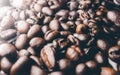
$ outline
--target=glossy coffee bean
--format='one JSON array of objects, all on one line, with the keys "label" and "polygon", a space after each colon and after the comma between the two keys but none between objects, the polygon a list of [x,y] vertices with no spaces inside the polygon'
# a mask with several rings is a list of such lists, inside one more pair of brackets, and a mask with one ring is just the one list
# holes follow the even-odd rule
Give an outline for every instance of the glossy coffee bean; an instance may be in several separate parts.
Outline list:
[{"label": "glossy coffee bean", "polygon": [[120,1],[118,0],[113,0],[113,1],[116,5],[120,5]]},{"label": "glossy coffee bean", "polygon": [[43,64],[43,62],[42,59],[41,61],[39,57],[32,55],[31,54],[30,59],[34,62],[32,63],[40,67],[40,69]]},{"label": "glossy coffee bean", "polygon": [[115,22],[115,21],[117,17],[117,11],[108,11],[107,14],[108,19],[109,19],[114,22]]},{"label": "glossy coffee bean", "polygon": [[46,16],[43,22],[45,24],[49,24],[51,22],[52,18],[50,16]]},{"label": "glossy coffee bean", "polygon": [[32,65],[30,72],[30,75],[47,75],[45,71],[40,68],[40,67],[36,65]]},{"label": "glossy coffee bean", "polygon": [[86,64],[88,68],[91,68],[89,69],[95,71],[97,68],[97,63],[95,61],[89,60],[91,61],[87,61]]},{"label": "glossy coffee bean", "polygon": [[31,39],[29,43],[30,46],[34,48],[38,48],[43,46],[45,42],[46,41],[42,38],[38,37],[35,37]]},{"label": "glossy coffee bean", "polygon": [[76,7],[80,4],[76,1],[71,1],[67,3],[67,7],[68,6],[70,10],[74,10],[78,8]]},{"label": "glossy coffee bean", "polygon": [[95,56],[95,61],[100,64],[104,64],[105,62],[105,56],[101,53],[97,53]]},{"label": "glossy coffee bean", "polygon": [[55,52],[54,48],[49,46],[45,46],[45,48],[44,46],[40,53],[40,55],[43,61],[47,67],[49,71],[50,70],[51,71],[55,66],[56,61],[55,60]]},{"label": "glossy coffee bean", "polygon": [[27,34],[28,38],[32,38],[36,36],[37,34],[41,32],[41,26],[37,25],[33,25],[29,30]]},{"label": "glossy coffee bean", "polygon": [[60,70],[64,70],[69,69],[71,65],[71,61],[68,59],[63,58],[65,59],[60,59],[59,62],[59,66]]},{"label": "glossy coffee bean", "polygon": [[109,67],[102,67],[101,70],[100,75],[117,75],[117,72],[113,69]]},{"label": "glossy coffee bean", "polygon": [[23,49],[19,51],[18,54],[19,57],[26,56],[30,56],[30,54],[27,50]]},{"label": "glossy coffee bean", "polygon": [[64,75],[63,72],[59,71],[54,71],[56,72],[51,72],[50,75]]},{"label": "glossy coffee bean", "polygon": [[16,48],[20,50],[21,49],[25,48],[26,47],[28,42],[28,38],[26,34],[20,34],[17,38],[15,42],[15,44]]},{"label": "glossy coffee bean", "polygon": [[120,57],[120,46],[113,46],[112,48],[111,46],[108,52],[108,55],[110,59],[116,62],[119,62],[120,60],[119,61]]},{"label": "glossy coffee bean", "polygon": [[28,47],[27,50],[31,55],[37,55],[37,51],[35,51],[35,49],[31,47]]},{"label": "glossy coffee bean", "polygon": [[60,28],[60,24],[58,20],[56,19],[55,19],[51,21],[49,25],[49,28],[52,30],[59,30]]},{"label": "glossy coffee bean", "polygon": [[19,33],[27,33],[30,27],[29,23],[25,21],[21,21],[23,20],[19,21],[18,21],[16,25],[16,29],[17,29]]},{"label": "glossy coffee bean", "polygon": [[83,24],[79,24],[81,25],[77,25],[76,28],[76,33],[80,34],[85,32],[86,30],[87,32],[87,26]]},{"label": "glossy coffee bean", "polygon": [[1,32],[0,33],[0,38],[4,40],[9,40],[15,37],[16,37],[17,33],[18,32],[14,29],[9,29],[5,30]]},{"label": "glossy coffee bean", "polygon": [[77,65],[75,70],[76,74],[77,75],[85,75],[87,71],[88,68],[87,67],[84,63],[81,63]]},{"label": "glossy coffee bean", "polygon": [[4,44],[0,44],[0,57],[8,56],[11,57],[16,58],[17,54],[15,46],[9,43],[2,43]]},{"label": "glossy coffee bean", "polygon": [[10,70],[13,64],[8,58],[4,57],[1,59],[1,61],[0,66],[1,64],[1,70],[3,70],[3,71],[8,73]]},{"label": "glossy coffee bean", "polygon": [[43,13],[50,16],[53,15],[53,10],[52,10],[48,7],[43,7],[42,10]]},{"label": "glossy coffee bean", "polygon": [[46,41],[50,41],[54,39],[59,33],[57,30],[50,30],[46,32],[44,36],[44,38]]},{"label": "glossy coffee bean", "polygon": [[25,69],[26,71],[25,67],[27,65],[28,67],[27,63],[28,65],[29,59],[27,56],[22,56],[24,57],[20,57],[13,65],[10,71],[10,75],[21,75],[22,74]]}]

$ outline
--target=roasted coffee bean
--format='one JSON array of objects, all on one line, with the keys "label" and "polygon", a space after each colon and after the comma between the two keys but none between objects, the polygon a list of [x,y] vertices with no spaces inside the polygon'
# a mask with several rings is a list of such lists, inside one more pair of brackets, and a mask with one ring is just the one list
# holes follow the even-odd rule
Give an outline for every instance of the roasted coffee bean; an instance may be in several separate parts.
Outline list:
[{"label": "roasted coffee bean", "polygon": [[67,58],[73,61],[77,61],[81,56],[82,58],[84,54],[83,51],[79,48],[81,47],[73,46],[75,45],[72,46],[67,49],[66,56]]},{"label": "roasted coffee bean", "polygon": [[67,3],[67,7],[68,6],[70,10],[74,10],[77,9],[77,8],[79,4],[77,1],[71,1]]},{"label": "roasted coffee bean", "polygon": [[60,24],[58,20],[56,19],[55,19],[51,21],[49,25],[49,28],[52,30],[60,30]]},{"label": "roasted coffee bean", "polygon": [[45,18],[43,22],[45,24],[49,24],[51,22],[52,18],[49,16],[45,16]]},{"label": "roasted coffee bean", "polygon": [[117,45],[120,46],[120,39],[117,40]]},{"label": "roasted coffee bean", "polygon": [[76,71],[76,75],[85,75],[87,71],[88,68],[87,67],[84,63],[81,63],[77,65],[75,71]]},{"label": "roasted coffee bean", "polygon": [[120,46],[113,46],[112,48],[111,46],[108,52],[108,55],[110,59],[116,62],[119,62],[120,60],[119,61],[120,57]]},{"label": "roasted coffee bean", "polygon": [[91,61],[87,61],[86,64],[89,69],[90,67],[90,70],[95,71],[97,68],[97,63],[95,61],[89,60]]},{"label": "roasted coffee bean", "polygon": [[76,33],[80,34],[83,33],[87,32],[88,30],[87,31],[88,27],[86,25],[82,24],[78,25],[76,27]]},{"label": "roasted coffee bean", "polygon": [[44,38],[46,41],[50,41],[54,39],[59,33],[57,30],[50,30],[46,32],[44,36]]},{"label": "roasted coffee bean", "polygon": [[20,16],[20,11],[18,10],[12,10],[11,15],[15,20],[20,20],[19,14]]},{"label": "roasted coffee bean", "polygon": [[68,59],[67,59],[63,58],[65,59],[60,59],[59,62],[59,66],[60,70],[65,70],[70,68],[71,66],[72,65],[70,60]]},{"label": "roasted coffee bean", "polygon": [[117,75],[117,72],[113,69],[109,67],[102,67],[101,70],[100,75]]},{"label": "roasted coffee bean", "polygon": [[53,15],[53,10],[52,10],[48,7],[43,7],[42,10],[43,13],[50,16]]},{"label": "roasted coffee bean", "polygon": [[45,71],[40,68],[39,66],[33,65],[32,66],[30,71],[30,75],[47,75]]},{"label": "roasted coffee bean", "polygon": [[50,75],[63,75],[65,74],[61,71],[54,71],[56,72],[51,72]]},{"label": "roasted coffee bean", "polygon": [[17,33],[18,32],[14,29],[7,29],[9,30],[5,30],[1,32],[0,33],[0,38],[4,40],[9,40],[15,37],[16,37]]},{"label": "roasted coffee bean", "polygon": [[67,31],[70,30],[70,25],[66,23],[61,23],[61,25],[62,29]]},{"label": "roasted coffee bean", "polygon": [[28,38],[32,38],[36,36],[37,34],[41,32],[41,26],[37,25],[33,25],[29,30],[27,34]]},{"label": "roasted coffee bean", "polygon": [[64,37],[66,37],[72,33],[69,31],[60,31],[60,35]]},{"label": "roasted coffee bean", "polygon": [[35,51],[35,49],[31,47],[28,47],[27,50],[31,55],[37,55],[37,51]]},{"label": "roasted coffee bean", "polygon": [[17,29],[19,33],[23,33],[23,34],[28,32],[28,31],[30,27],[29,23],[25,21],[21,20],[22,21],[18,21],[16,25],[16,29]]},{"label": "roasted coffee bean", "polygon": [[20,34],[17,38],[15,42],[15,44],[16,48],[20,50],[21,49],[25,48],[27,46],[28,42],[28,38],[26,34]]},{"label": "roasted coffee bean", "polygon": [[22,56],[24,57],[20,57],[13,65],[10,71],[10,75],[22,75],[23,74],[26,69],[27,71],[26,66],[28,67],[29,66],[28,61],[29,63],[29,58],[26,56]]},{"label": "roasted coffee bean", "polygon": [[116,5],[120,5],[120,1],[118,0],[113,0],[113,1]]},{"label": "roasted coffee bean", "polygon": [[4,57],[1,59],[1,61],[0,66],[1,64],[1,70],[3,70],[3,71],[8,73],[10,70],[13,64],[8,58]]},{"label": "roasted coffee bean", "polygon": [[97,42],[97,47],[101,49],[103,51],[107,52],[109,47],[109,42],[108,44],[107,40],[103,39],[98,39]]},{"label": "roasted coffee bean", "polygon": [[69,11],[69,15],[68,19],[70,20],[74,20],[78,18],[79,14],[75,11],[71,11],[70,13]]},{"label": "roasted coffee bean", "polygon": [[41,5],[37,3],[37,4],[34,5],[34,10],[37,12],[41,12],[43,7],[43,5]]},{"label": "roasted coffee bean", "polygon": [[43,46],[45,42],[46,41],[42,38],[38,37],[35,37],[31,39],[29,43],[30,46],[34,48],[38,48]]},{"label": "roasted coffee bean", "polygon": [[9,16],[5,16],[0,23],[0,28],[1,26],[3,30],[10,29],[8,28],[13,28],[14,27],[14,23],[15,21],[13,17]]},{"label": "roasted coffee bean", "polygon": [[56,61],[55,60],[55,49],[54,48],[49,46],[46,46],[41,50],[40,55],[43,61],[47,67],[49,71],[53,71],[52,70],[55,66]]},{"label": "roasted coffee bean", "polygon": [[28,14],[27,16],[26,11],[22,10],[24,11],[21,11],[19,16],[21,20],[26,20],[24,19],[28,18]]},{"label": "roasted coffee bean", "polygon": [[13,57],[15,59],[17,55],[17,52],[15,46],[9,43],[2,43],[4,44],[0,44],[0,57],[8,56],[9,57]]},{"label": "roasted coffee bean", "polygon": [[107,18],[114,22],[115,22],[115,21],[117,17],[117,11],[108,11],[107,14]]},{"label": "roasted coffee bean", "polygon": [[41,29],[44,34],[51,29],[48,28],[50,27],[46,25],[44,25],[44,27],[43,25]]},{"label": "roasted coffee bean", "polygon": [[41,59],[36,56],[32,55],[31,54],[30,58],[33,62],[33,64],[38,65],[40,68],[43,64],[43,61],[39,60]]},{"label": "roasted coffee bean", "polygon": [[85,9],[89,8],[90,4],[91,4],[91,0],[86,0],[88,1],[82,0],[84,1],[80,1],[79,4],[78,8],[81,9]]},{"label": "roasted coffee bean", "polygon": [[30,56],[30,54],[27,50],[23,49],[19,51],[18,54],[19,57],[26,56]]},{"label": "roasted coffee bean", "polygon": [[46,6],[47,4],[47,0],[38,0],[37,3],[41,5]]},{"label": "roasted coffee bean", "polygon": [[105,60],[105,56],[101,53],[97,53],[95,56],[95,61],[99,64],[104,64],[106,59]]}]

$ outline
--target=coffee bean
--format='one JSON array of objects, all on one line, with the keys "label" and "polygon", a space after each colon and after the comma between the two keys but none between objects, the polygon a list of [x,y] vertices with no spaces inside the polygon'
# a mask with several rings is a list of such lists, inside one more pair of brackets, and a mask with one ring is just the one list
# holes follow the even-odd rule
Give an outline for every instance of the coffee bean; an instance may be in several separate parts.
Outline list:
[{"label": "coffee bean", "polygon": [[56,61],[55,60],[55,52],[54,48],[53,48],[49,46],[46,46],[41,50],[40,55],[43,61],[47,67],[49,71],[50,70],[51,71],[55,66]]},{"label": "coffee bean", "polygon": [[48,7],[43,7],[42,10],[43,13],[50,16],[53,15],[53,10],[52,10]]},{"label": "coffee bean", "polygon": [[70,10],[74,10],[78,8],[76,7],[80,4],[76,1],[71,1],[67,3],[67,7],[68,6]]},{"label": "coffee bean", "polygon": [[21,20],[26,20],[24,19],[28,18],[28,14],[27,16],[26,11],[22,10],[24,11],[21,11],[19,16]]},{"label": "coffee bean", "polygon": [[37,3],[37,4],[34,5],[34,10],[37,12],[41,12],[43,7],[43,6]]},{"label": "coffee bean", "polygon": [[120,39],[117,40],[117,45],[120,46]]},{"label": "coffee bean", "polygon": [[77,65],[75,71],[76,71],[76,75],[85,75],[87,71],[88,68],[87,67],[84,63],[81,63]]},{"label": "coffee bean", "polygon": [[95,61],[100,64],[104,64],[105,62],[105,56],[101,53],[97,53],[95,56]]},{"label": "coffee bean", "polygon": [[64,75],[63,72],[59,71],[55,71],[55,72],[50,73],[50,75]]},{"label": "coffee bean", "polygon": [[107,18],[114,22],[115,22],[115,21],[117,17],[117,11],[108,11],[107,14]]},{"label": "coffee bean", "polygon": [[30,27],[29,23],[25,21],[21,20],[22,21],[18,21],[16,25],[16,29],[17,29],[19,33],[23,33],[23,34],[28,32],[28,31]]},{"label": "coffee bean", "polygon": [[33,62],[33,64],[38,65],[41,69],[42,64],[43,66],[43,61],[39,60],[41,59],[36,56],[32,55],[31,57],[30,55],[30,58]]},{"label": "coffee bean", "polygon": [[36,36],[37,34],[41,32],[41,26],[37,25],[33,25],[29,30],[27,34],[28,38],[32,38]]},{"label": "coffee bean", "polygon": [[22,34],[18,36],[15,42],[15,44],[16,48],[20,50],[21,49],[25,48],[26,47],[28,42],[28,38],[26,34]]},{"label": "coffee bean", "polygon": [[95,71],[97,68],[97,63],[95,61],[89,60],[91,61],[87,61],[86,64],[89,69],[90,67],[90,70]]},{"label": "coffee bean", "polygon": [[80,34],[83,33],[87,32],[88,30],[87,31],[88,27],[86,25],[82,24],[78,25],[76,27],[76,33]]},{"label": "coffee bean", "polygon": [[116,5],[120,5],[120,1],[118,0],[113,0],[113,1]]},{"label": "coffee bean", "polygon": [[57,30],[50,30],[46,32],[44,36],[44,38],[46,41],[50,41],[54,39],[59,33]]},{"label": "coffee bean", "polygon": [[117,62],[119,62],[120,60],[119,61],[120,57],[120,47],[118,46],[112,46],[114,47],[110,47],[108,53],[109,58],[114,61]]},{"label": "coffee bean", "polygon": [[52,18],[50,16],[46,16],[43,22],[45,24],[49,24],[51,22]]},{"label": "coffee bean", "polygon": [[0,66],[1,64],[1,70],[3,70],[3,71],[8,73],[10,70],[13,64],[8,58],[4,57],[1,59],[1,61]]},{"label": "coffee bean", "polygon": [[66,37],[72,33],[69,31],[60,31],[60,35],[64,37]]},{"label": "coffee bean", "polygon": [[79,14],[75,11],[71,11],[70,13],[69,11],[69,15],[68,19],[71,20],[76,20],[74,19],[78,18]]},{"label": "coffee bean", "polygon": [[31,39],[29,43],[30,46],[34,48],[38,48],[43,46],[45,42],[46,41],[42,38],[38,37],[35,37]]},{"label": "coffee bean", "polygon": [[1,32],[0,33],[0,38],[4,40],[9,40],[15,37],[16,37],[17,31],[14,29],[7,29],[9,30],[5,30]]},{"label": "coffee bean", "polygon": [[20,57],[13,65],[10,71],[10,74],[13,75],[20,75],[25,72],[23,71],[26,70],[26,65],[28,68],[29,63],[28,65],[29,59],[27,56],[22,56],[24,57]]},{"label": "coffee bean", "polygon": [[0,57],[8,56],[9,57],[13,57],[15,59],[17,55],[16,49],[15,46],[9,43],[2,43],[4,44],[0,44]]},{"label": "coffee bean", "polygon": [[23,49],[19,51],[18,54],[19,57],[26,56],[30,56],[30,54],[27,50]]},{"label": "coffee bean", "polygon": [[60,30],[60,24],[58,20],[56,19],[55,19],[51,21],[49,25],[49,28],[52,30]]},{"label": "coffee bean", "polygon": [[42,70],[39,66],[33,65],[32,66],[30,71],[30,75],[47,75],[45,71]]},{"label": "coffee bean", "polygon": [[60,59],[59,62],[59,66],[60,70],[65,70],[70,68],[71,66],[71,61],[68,59],[63,58],[65,59]]},{"label": "coffee bean", "polygon": [[31,55],[37,55],[37,51],[35,51],[35,49],[31,47],[28,47],[27,50]]},{"label": "coffee bean", "polygon": [[113,69],[109,67],[102,67],[101,70],[100,75],[117,75],[116,71]]}]

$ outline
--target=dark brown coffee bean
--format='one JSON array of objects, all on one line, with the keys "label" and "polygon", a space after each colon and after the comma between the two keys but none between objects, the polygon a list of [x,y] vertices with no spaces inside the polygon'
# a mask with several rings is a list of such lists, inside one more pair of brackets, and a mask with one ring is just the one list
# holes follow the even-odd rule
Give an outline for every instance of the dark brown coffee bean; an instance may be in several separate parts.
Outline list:
[{"label": "dark brown coffee bean", "polygon": [[15,21],[13,17],[9,16],[5,16],[0,23],[0,25],[4,31],[5,30],[11,28],[15,27],[14,26],[14,23]]},{"label": "dark brown coffee bean", "polygon": [[64,75],[62,71],[54,71],[56,72],[51,72],[50,75]]},{"label": "dark brown coffee bean", "polygon": [[86,25],[82,24],[78,25],[76,27],[76,33],[80,34],[85,32],[86,30],[87,32],[88,27]]},{"label": "dark brown coffee bean", "polygon": [[107,18],[114,22],[115,22],[115,21],[117,17],[117,11],[108,11],[107,14]]},{"label": "dark brown coffee bean", "polygon": [[9,30],[5,30],[1,32],[0,33],[0,38],[4,40],[9,40],[15,37],[16,37],[17,31],[14,29],[7,29]]},{"label": "dark brown coffee bean", "polygon": [[67,7],[68,6],[70,10],[74,10],[77,9],[77,8],[79,4],[77,1],[71,1],[67,3]]},{"label": "dark brown coffee bean", "polygon": [[31,54],[30,58],[33,62],[33,64],[38,65],[40,68],[43,64],[43,61],[41,60],[39,60],[41,59],[36,56],[32,55]]},{"label": "dark brown coffee bean", "polygon": [[5,57],[4,56],[1,60],[0,66],[1,64],[1,70],[3,70],[3,71],[8,73],[10,71],[10,67],[11,68],[13,63],[7,58]]},{"label": "dark brown coffee bean", "polygon": [[45,34],[46,32],[50,30],[49,27],[50,26],[45,25],[43,27],[42,25],[42,29],[41,27],[43,33]]},{"label": "dark brown coffee bean", "polygon": [[47,67],[49,71],[50,70],[51,71],[55,66],[56,61],[55,60],[55,52],[54,48],[53,48],[49,46],[46,46],[41,50],[40,55],[43,61]]},{"label": "dark brown coffee bean", "polygon": [[83,63],[81,63],[77,65],[75,71],[76,69],[76,75],[85,75],[87,71],[87,66]]},{"label": "dark brown coffee bean", "polygon": [[61,25],[62,29],[67,31],[70,30],[70,25],[66,23],[61,23]]},{"label": "dark brown coffee bean", "polygon": [[79,14],[75,11],[71,11],[70,13],[69,11],[69,15],[68,19],[70,20],[74,20],[79,17]]},{"label": "dark brown coffee bean", "polygon": [[51,22],[52,18],[50,16],[46,16],[43,22],[45,24],[49,24]]},{"label": "dark brown coffee bean", "polygon": [[43,46],[45,42],[46,41],[42,38],[38,37],[35,37],[31,39],[29,43],[30,46],[34,48],[38,48]]},{"label": "dark brown coffee bean", "polygon": [[21,49],[18,53],[19,58],[20,57],[25,56],[30,56],[30,54],[27,50],[23,49]]},{"label": "dark brown coffee bean", "polygon": [[4,44],[0,44],[0,57],[2,57],[7,56],[16,58],[17,54],[15,46],[9,43],[2,43]]},{"label": "dark brown coffee bean", "polygon": [[80,49],[81,48],[73,45],[72,46],[68,48],[66,53],[66,57],[73,61],[77,61],[81,56],[82,58],[84,54],[83,51]]},{"label": "dark brown coffee bean", "polygon": [[71,65],[71,61],[68,59],[63,58],[65,59],[60,59],[59,62],[59,66],[60,70],[64,70],[69,69]]},{"label": "dark brown coffee bean", "polygon": [[31,55],[37,55],[37,51],[34,51],[36,50],[31,47],[28,47],[27,50]]},{"label": "dark brown coffee bean", "polygon": [[30,75],[47,75],[45,71],[40,68],[39,66],[33,65],[32,66],[30,71]]},{"label": "dark brown coffee bean", "polygon": [[101,70],[100,75],[117,75],[117,72],[113,69],[109,67],[102,67]]},{"label": "dark brown coffee bean", "polygon": [[27,69],[25,69],[26,67],[25,68],[26,64],[28,67],[29,63],[28,65],[29,59],[27,56],[23,56],[19,58],[13,65],[10,71],[10,75],[22,75],[23,71]]},{"label": "dark brown coffee bean", "polygon": [[25,48],[26,47],[28,42],[28,38],[26,34],[22,34],[18,36],[15,42],[15,44],[16,48],[20,50],[21,49]]},{"label": "dark brown coffee bean", "polygon": [[46,32],[44,36],[44,38],[46,41],[50,41],[54,39],[59,33],[57,30],[50,30]]},{"label": "dark brown coffee bean", "polygon": [[49,25],[49,28],[52,30],[60,30],[60,24],[58,20],[56,19],[55,19],[51,21]]},{"label": "dark brown coffee bean", "polygon": [[95,61],[89,60],[91,61],[87,61],[86,64],[88,68],[91,68],[89,69],[95,71],[97,68],[97,63]]},{"label": "dark brown coffee bean", "polygon": [[69,31],[60,31],[60,35],[64,37],[66,37],[72,33]]},{"label": "dark brown coffee bean", "polygon": [[120,46],[120,39],[117,40],[117,45]]},{"label": "dark brown coffee bean", "polygon": [[112,48],[111,46],[108,52],[108,55],[110,59],[116,62],[119,62],[120,60],[119,61],[120,57],[120,46],[113,46]]},{"label": "dark brown coffee bean", "polygon": [[105,56],[101,53],[97,53],[95,56],[95,61],[100,64],[104,64],[105,62]]},{"label": "dark brown coffee bean", "polygon": [[16,29],[17,29],[19,33],[23,33],[23,34],[28,32],[28,31],[30,27],[29,23],[25,21],[21,20],[22,21],[18,21],[16,25]]},{"label": "dark brown coffee bean", "polygon": [[37,34],[41,32],[41,26],[37,25],[33,25],[29,30],[27,34],[28,38],[32,38],[36,36]]},{"label": "dark brown coffee bean", "polygon": [[53,10],[52,10],[48,7],[43,7],[42,10],[43,13],[50,16],[53,15]]},{"label": "dark brown coffee bean", "polygon": [[113,0],[113,1],[116,5],[120,5],[120,1],[118,0]]}]

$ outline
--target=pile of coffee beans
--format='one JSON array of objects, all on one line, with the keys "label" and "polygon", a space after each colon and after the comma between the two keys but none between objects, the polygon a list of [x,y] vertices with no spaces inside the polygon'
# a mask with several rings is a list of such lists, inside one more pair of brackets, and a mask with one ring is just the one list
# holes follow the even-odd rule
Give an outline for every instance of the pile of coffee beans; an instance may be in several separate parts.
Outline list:
[{"label": "pile of coffee beans", "polygon": [[0,75],[120,75],[120,0],[0,0],[0,14]]}]

